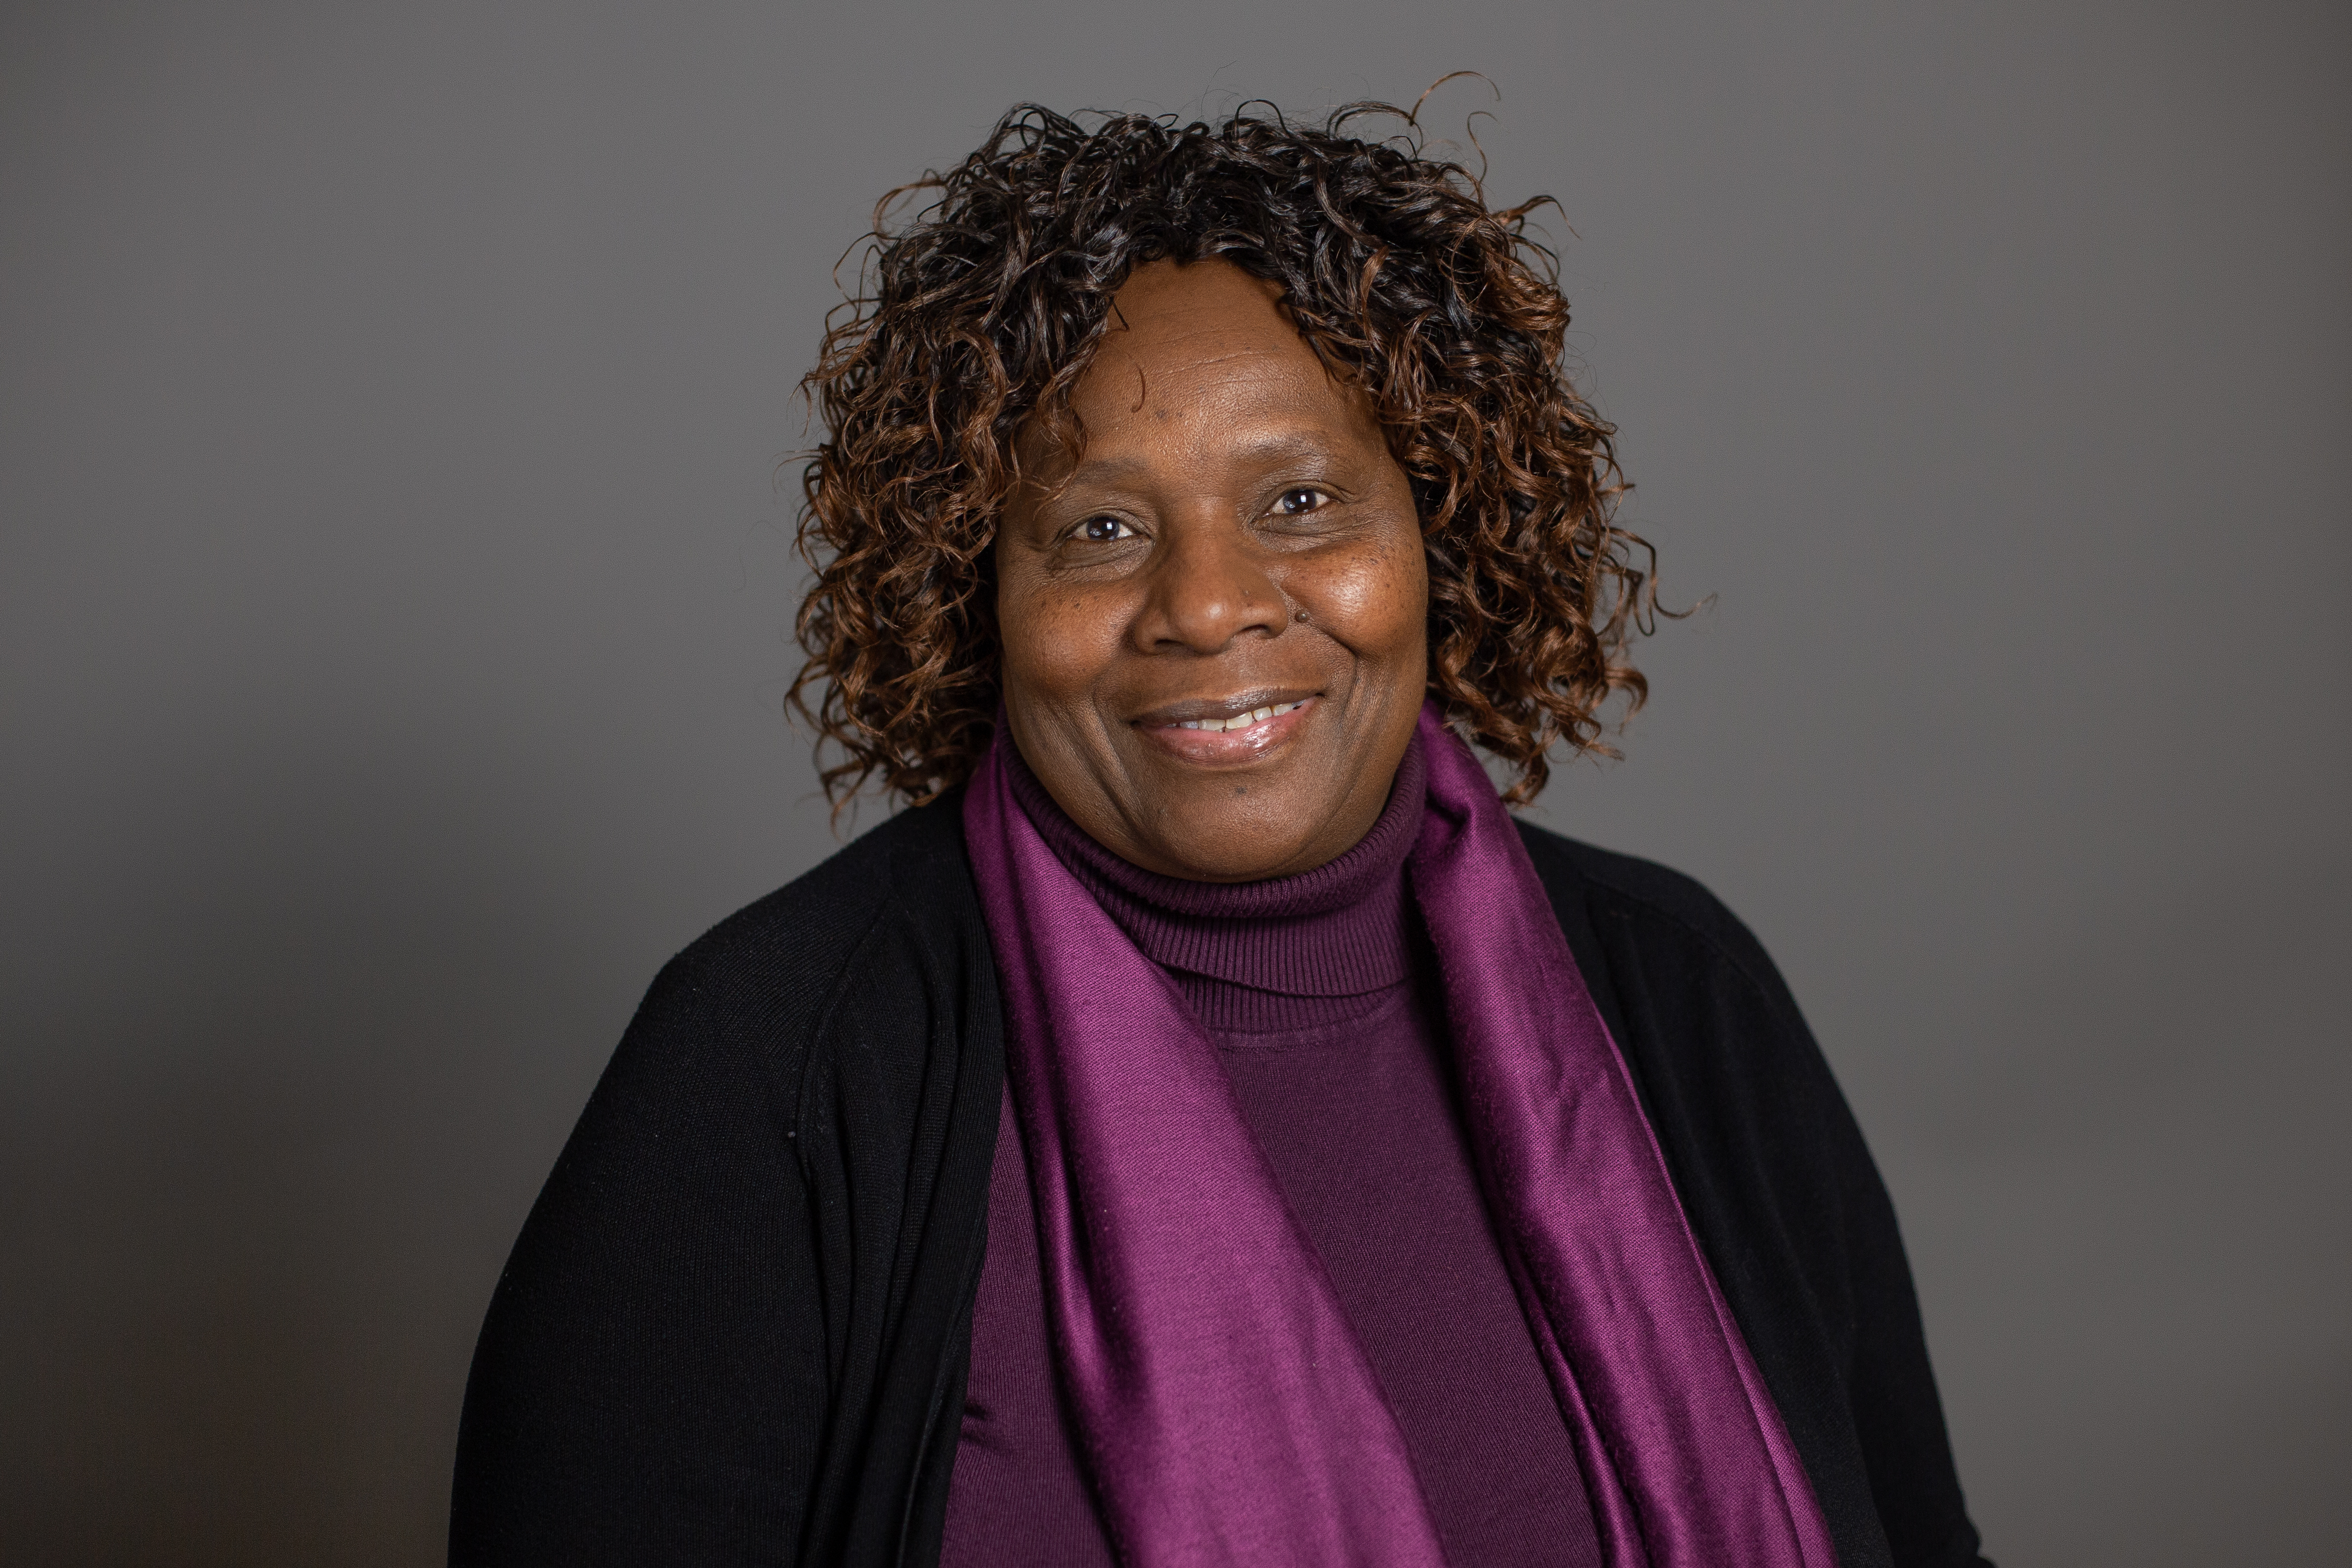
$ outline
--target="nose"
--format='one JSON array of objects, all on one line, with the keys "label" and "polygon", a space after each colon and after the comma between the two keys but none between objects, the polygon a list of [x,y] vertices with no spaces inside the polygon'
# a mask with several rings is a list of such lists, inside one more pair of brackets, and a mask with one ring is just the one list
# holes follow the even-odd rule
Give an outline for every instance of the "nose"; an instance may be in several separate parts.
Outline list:
[{"label": "nose", "polygon": [[1249,539],[1229,521],[1174,528],[1151,568],[1149,593],[1132,631],[1139,651],[1149,653],[1187,652],[1209,656],[1225,650],[1235,639],[1255,631],[1268,636],[1279,635],[1289,622],[1287,602],[1274,579],[1266,572]]}]

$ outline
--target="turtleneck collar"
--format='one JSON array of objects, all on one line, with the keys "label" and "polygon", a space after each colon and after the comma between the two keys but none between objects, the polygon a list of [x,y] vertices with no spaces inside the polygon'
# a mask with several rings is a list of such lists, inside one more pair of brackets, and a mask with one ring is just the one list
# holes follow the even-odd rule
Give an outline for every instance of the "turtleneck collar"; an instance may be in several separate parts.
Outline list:
[{"label": "turtleneck collar", "polygon": [[1005,749],[1011,791],[1048,846],[1145,955],[1166,969],[1286,997],[1358,997],[1402,985],[1412,974],[1412,919],[1404,882],[1405,862],[1420,832],[1426,791],[1426,766],[1422,739],[1417,733],[1399,767],[1385,810],[1363,839],[1337,859],[1308,872],[1255,883],[1213,883],[1163,876],[1137,867],[1093,840],[1063,811],[1012,747]]}]

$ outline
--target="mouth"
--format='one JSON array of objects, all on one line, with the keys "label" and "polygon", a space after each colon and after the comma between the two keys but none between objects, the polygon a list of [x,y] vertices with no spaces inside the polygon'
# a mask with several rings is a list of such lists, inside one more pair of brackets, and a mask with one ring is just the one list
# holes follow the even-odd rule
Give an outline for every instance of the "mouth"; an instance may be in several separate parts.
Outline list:
[{"label": "mouth", "polygon": [[1319,701],[1319,693],[1297,690],[1266,690],[1241,693],[1226,698],[1194,700],[1167,705],[1133,720],[1134,728],[1147,740],[1182,762],[1211,766],[1255,762],[1283,743],[1305,722]]}]

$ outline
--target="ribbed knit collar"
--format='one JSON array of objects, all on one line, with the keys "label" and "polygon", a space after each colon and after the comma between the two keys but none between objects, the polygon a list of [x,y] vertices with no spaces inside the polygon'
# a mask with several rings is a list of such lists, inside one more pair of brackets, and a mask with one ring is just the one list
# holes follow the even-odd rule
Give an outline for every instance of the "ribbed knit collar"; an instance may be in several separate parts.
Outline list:
[{"label": "ribbed knit collar", "polygon": [[1383,990],[1407,981],[1412,971],[1411,917],[1404,882],[1405,862],[1420,832],[1426,791],[1425,758],[1417,734],[1398,768],[1386,808],[1364,838],[1332,862],[1297,875],[1252,883],[1213,883],[1163,876],[1134,866],[1092,839],[1066,814],[1011,747],[1008,779],[1015,799],[1055,854],[1147,956],[1165,968],[1289,997],[1347,997]]}]

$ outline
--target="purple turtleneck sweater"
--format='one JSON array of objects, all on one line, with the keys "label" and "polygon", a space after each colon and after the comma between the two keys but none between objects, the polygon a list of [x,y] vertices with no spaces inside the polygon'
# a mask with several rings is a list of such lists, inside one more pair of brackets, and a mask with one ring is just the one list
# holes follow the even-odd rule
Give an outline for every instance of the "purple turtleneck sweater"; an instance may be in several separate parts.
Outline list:
[{"label": "purple turtleneck sweater", "polygon": [[[1396,1416],[1449,1558],[1459,1568],[1600,1568],[1600,1550],[1572,1449],[1486,1212],[1448,1080],[1444,1032],[1404,873],[1422,820],[1425,774],[1418,739],[1401,766],[1389,805],[1364,841],[1328,865],[1292,877],[1241,886],[1188,882],[1143,872],[1103,848],[1073,823],[1017,758],[1010,777],[1015,797],[1050,846],[1144,954],[1167,971],[1218,1049],[1245,1119],[1327,1272]],[[967,1400],[945,1526],[945,1568],[1108,1568],[1116,1562],[1056,1389],[1034,1211],[1021,1138],[1007,1096],[992,1173],[987,1249],[974,1312]]]}]

